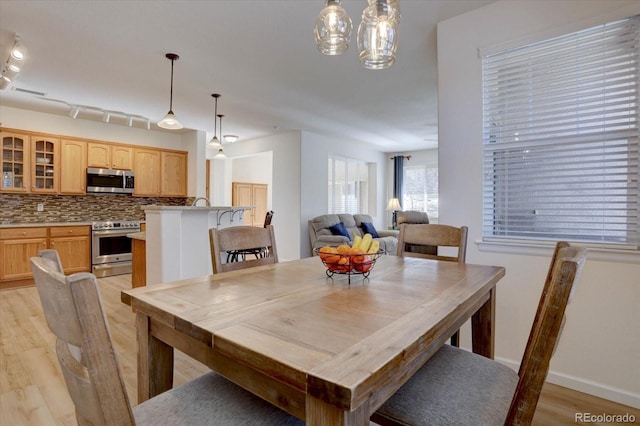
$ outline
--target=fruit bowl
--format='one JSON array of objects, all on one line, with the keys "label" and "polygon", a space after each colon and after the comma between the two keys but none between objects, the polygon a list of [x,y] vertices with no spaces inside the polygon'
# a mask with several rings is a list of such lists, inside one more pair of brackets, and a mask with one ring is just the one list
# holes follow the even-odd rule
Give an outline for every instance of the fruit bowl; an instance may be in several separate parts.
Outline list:
[{"label": "fruit bowl", "polygon": [[377,260],[384,252],[383,250],[378,250],[372,253],[365,253],[363,250],[351,249],[347,246],[340,246],[336,247],[326,246],[314,250],[314,252],[321,260],[326,267],[326,275],[331,278],[334,274],[347,275],[349,278],[349,284],[351,275],[362,275],[365,279],[369,276]]}]

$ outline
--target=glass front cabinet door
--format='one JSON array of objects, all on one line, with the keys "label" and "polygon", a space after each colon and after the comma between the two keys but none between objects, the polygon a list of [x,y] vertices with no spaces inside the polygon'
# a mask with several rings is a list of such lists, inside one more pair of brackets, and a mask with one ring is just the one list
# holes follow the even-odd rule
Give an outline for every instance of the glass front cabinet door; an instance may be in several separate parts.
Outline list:
[{"label": "glass front cabinet door", "polygon": [[55,193],[58,191],[59,166],[59,140],[43,137],[38,137],[32,136],[32,140],[31,147],[33,151],[32,176],[32,192]]},{"label": "glass front cabinet door", "polygon": [[14,133],[2,132],[0,136],[2,140],[1,150],[2,172],[2,183],[0,189],[3,192],[27,192],[29,189],[30,143],[29,136]]}]

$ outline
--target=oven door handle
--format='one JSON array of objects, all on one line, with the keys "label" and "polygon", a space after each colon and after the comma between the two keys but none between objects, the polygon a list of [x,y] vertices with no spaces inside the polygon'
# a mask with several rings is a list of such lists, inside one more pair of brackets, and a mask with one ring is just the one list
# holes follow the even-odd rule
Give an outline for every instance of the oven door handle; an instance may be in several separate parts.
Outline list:
[{"label": "oven door handle", "polygon": [[139,232],[139,229],[135,229],[134,228],[124,231],[94,231],[91,233],[95,236],[118,236],[127,235],[127,234]]}]

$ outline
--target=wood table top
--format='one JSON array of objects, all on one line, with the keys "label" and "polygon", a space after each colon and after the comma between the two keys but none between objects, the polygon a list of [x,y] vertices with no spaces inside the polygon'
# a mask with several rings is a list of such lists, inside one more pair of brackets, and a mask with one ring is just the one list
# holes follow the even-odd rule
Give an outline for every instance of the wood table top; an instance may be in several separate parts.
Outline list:
[{"label": "wood table top", "polygon": [[[214,351],[237,360],[304,393],[346,410],[353,410],[385,386],[397,388],[397,383],[389,384],[384,373],[392,367],[414,372],[444,341],[486,301],[495,285],[505,274],[505,268],[381,255],[367,280],[356,274],[348,284],[346,276],[325,277],[325,268],[317,257],[122,291],[122,300],[140,312],[212,347]],[[382,404],[382,400],[373,402],[373,406]]]}]

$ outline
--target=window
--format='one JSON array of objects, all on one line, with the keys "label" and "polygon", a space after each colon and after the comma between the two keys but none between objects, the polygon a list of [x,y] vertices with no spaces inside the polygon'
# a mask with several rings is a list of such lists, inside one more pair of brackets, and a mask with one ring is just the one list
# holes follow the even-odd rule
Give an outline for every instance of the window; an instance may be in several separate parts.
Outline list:
[{"label": "window", "polygon": [[336,213],[367,214],[369,205],[368,164],[362,161],[335,156],[330,156],[328,166],[328,213]]},{"label": "window", "polygon": [[422,164],[412,164],[403,166],[403,183],[402,206],[403,210],[415,210],[427,212],[430,221],[437,222],[438,216],[438,167]]},{"label": "window", "polygon": [[518,48],[483,56],[483,149],[484,155],[483,240],[566,240],[607,247],[638,250],[638,169],[639,119],[638,98],[640,83],[639,47],[640,39],[640,16],[630,18]]}]

